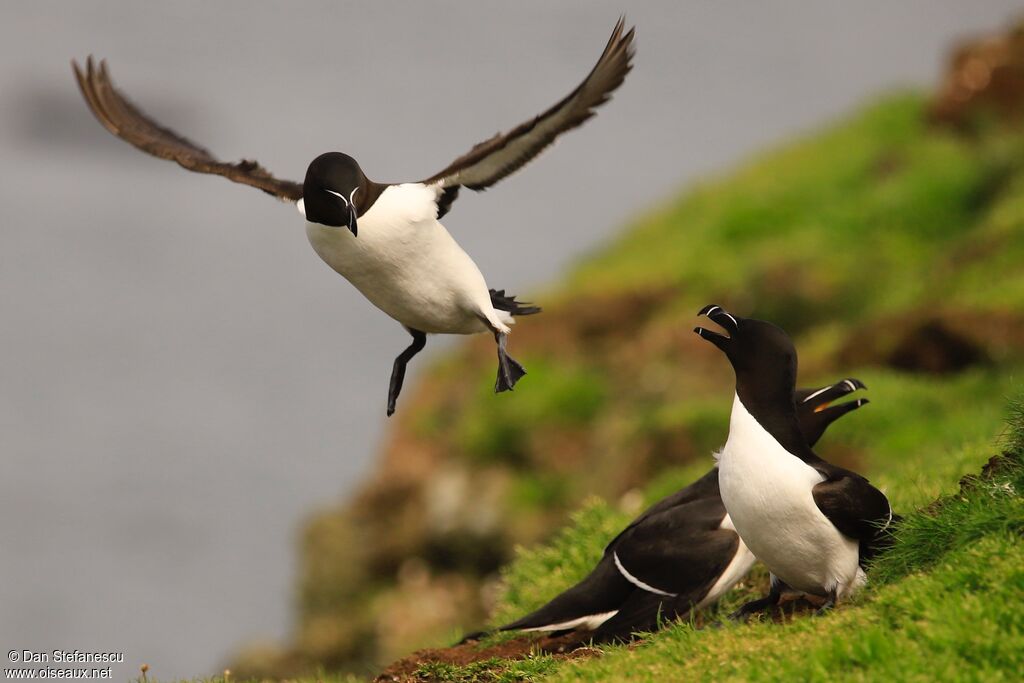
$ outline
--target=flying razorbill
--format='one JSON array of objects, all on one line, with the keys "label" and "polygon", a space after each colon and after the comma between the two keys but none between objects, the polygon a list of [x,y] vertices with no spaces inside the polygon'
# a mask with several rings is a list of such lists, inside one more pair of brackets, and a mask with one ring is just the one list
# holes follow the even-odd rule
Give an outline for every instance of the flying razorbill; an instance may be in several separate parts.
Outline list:
[{"label": "flying razorbill", "polygon": [[207,150],[154,121],[126,99],[112,84],[105,61],[96,66],[90,56],[84,70],[72,62],[78,85],[90,109],[107,130],[150,155],[175,161],[187,170],[217,174],[296,204],[306,221],[307,236],[315,251],[329,266],[352,283],[368,300],[404,326],[414,340],[395,360],[390,381],[387,414],[393,414],[409,360],[425,347],[427,333],[470,334],[491,331],[497,343],[498,368],[495,392],[511,390],[526,370],[506,353],[506,337],[516,316],[538,313],[540,308],[519,302],[502,290],[489,289],[478,267],[438,221],[448,212],[462,186],[475,191],[486,189],[532,160],[561,134],[586,122],[621,84],[632,66],[634,28],[625,33],[621,17],[597,63],[583,82],[566,97],[536,117],[480,143],[439,172],[422,181],[402,184],[376,182],[368,179],[355,159],[342,153],[328,152],[311,161],[302,184],[275,178],[255,161],[222,162]]},{"label": "flying razorbill", "polygon": [[714,304],[699,311],[727,331],[729,337],[697,326],[693,331],[725,352],[735,372],[736,382],[729,436],[718,460],[721,497],[735,528],[751,552],[769,568],[772,577],[769,596],[745,604],[731,616],[739,620],[778,604],[784,594],[810,595],[825,599],[818,613],[823,613],[858,589],[865,582],[864,564],[892,540],[887,530],[894,516],[886,496],[860,475],[824,461],[811,450],[803,436],[793,395],[798,359],[791,340],[782,329],[764,321],[739,318]]},{"label": "flying razorbill", "polygon": [[[606,546],[602,559],[587,577],[531,614],[497,629],[501,631],[593,631],[592,642],[628,641],[634,634],[657,630],[660,624],[686,617],[691,611],[713,604],[747,574],[756,560],[734,529],[719,492],[717,465],[695,482],[649,507]],[[795,397],[801,430],[809,446],[815,444],[833,421],[868,402],[866,398],[833,405],[836,400],[865,386],[857,379],[845,379],[830,386],[797,390]],[[480,632],[465,636],[464,641],[478,639],[487,634]]]}]

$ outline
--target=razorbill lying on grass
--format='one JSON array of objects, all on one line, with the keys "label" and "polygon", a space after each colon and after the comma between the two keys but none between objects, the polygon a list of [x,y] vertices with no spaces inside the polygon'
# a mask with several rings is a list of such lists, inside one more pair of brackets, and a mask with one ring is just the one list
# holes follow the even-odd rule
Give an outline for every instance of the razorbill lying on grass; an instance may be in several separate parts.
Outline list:
[{"label": "razorbill lying on grass", "polygon": [[719,456],[719,482],[722,499],[735,528],[748,548],[772,572],[769,596],[746,604],[731,616],[739,620],[776,605],[784,593],[823,597],[822,614],[865,583],[864,563],[889,542],[887,530],[894,517],[886,496],[860,475],[822,460],[810,449],[802,432],[793,393],[798,358],[791,340],[783,330],[767,322],[736,317],[715,304],[699,311],[730,333],[726,336],[698,326],[694,332],[724,351],[735,372],[736,388],[730,422],[729,437]]},{"label": "razorbill lying on grass", "polygon": [[294,202],[307,221],[307,235],[315,251],[330,267],[350,281],[367,299],[405,327],[414,340],[394,361],[389,388],[387,415],[393,414],[409,360],[424,348],[427,333],[468,334],[491,331],[497,343],[498,365],[495,392],[511,390],[526,371],[505,352],[506,337],[516,316],[538,313],[541,309],[519,302],[502,290],[488,289],[481,271],[438,221],[448,212],[461,187],[483,191],[529,162],[564,132],[584,123],[624,80],[632,65],[634,29],[625,32],[620,18],[600,58],[586,79],[570,94],[540,115],[478,144],[437,173],[422,181],[409,183],[379,183],[368,179],[354,158],[336,151],[323,154],[309,164],[303,184],[277,179],[253,160],[225,164],[201,147],[156,122],[130,103],[113,85],[104,61],[95,66],[90,56],[84,69],[71,62],[79,87],[92,112],[110,132],[151,155],[172,160],[190,171],[215,174],[255,187],[282,200]]},{"label": "razorbill lying on grass", "polygon": [[[594,643],[628,640],[633,634],[657,630],[661,624],[687,617],[691,611],[713,604],[747,574],[756,560],[734,530],[719,492],[717,465],[695,482],[651,506],[608,544],[601,560],[587,577],[536,611],[497,630],[550,631],[591,630]],[[831,406],[832,402],[864,386],[858,379],[845,379],[827,387],[797,390],[795,396],[800,426],[808,444],[814,445],[833,421],[868,402],[866,398]],[[480,639],[486,632],[467,635],[464,640]]]}]

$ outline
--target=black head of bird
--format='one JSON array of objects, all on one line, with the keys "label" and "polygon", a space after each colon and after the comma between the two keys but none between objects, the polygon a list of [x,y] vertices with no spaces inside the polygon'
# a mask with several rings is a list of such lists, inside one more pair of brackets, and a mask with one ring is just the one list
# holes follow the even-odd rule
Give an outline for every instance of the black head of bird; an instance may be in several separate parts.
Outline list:
[{"label": "black head of bird", "polygon": [[358,233],[358,207],[360,200],[365,200],[367,180],[358,163],[350,156],[336,151],[319,155],[308,166],[303,185],[303,199],[305,215],[308,221],[334,227],[344,227],[349,229],[355,237]]},{"label": "black head of bird", "polygon": [[800,426],[808,445],[813,447],[832,423],[840,417],[868,403],[868,399],[864,398],[837,404],[837,400],[855,391],[868,388],[860,380],[853,378],[846,378],[834,384],[818,388],[797,390],[794,395]]},{"label": "black head of bird", "polygon": [[700,327],[695,327],[694,332],[723,351],[729,360],[735,372],[737,391],[759,401],[773,400],[791,401],[795,387],[797,364],[797,355],[791,339],[782,329],[765,321],[741,318],[730,313],[718,305],[707,305],[697,314],[707,317],[728,332],[728,336]]}]

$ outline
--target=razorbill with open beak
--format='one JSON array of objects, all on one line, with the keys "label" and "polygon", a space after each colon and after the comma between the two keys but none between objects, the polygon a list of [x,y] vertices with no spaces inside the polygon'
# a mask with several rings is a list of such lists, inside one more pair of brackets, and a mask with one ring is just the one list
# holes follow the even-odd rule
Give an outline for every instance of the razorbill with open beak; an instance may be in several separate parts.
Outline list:
[{"label": "razorbill with open beak", "polygon": [[[756,560],[734,529],[720,495],[717,465],[695,482],[649,507],[606,546],[602,559],[587,577],[531,614],[501,627],[498,631],[593,631],[592,642],[628,641],[634,634],[657,630],[661,624],[687,617],[692,611],[713,604],[747,574]],[[814,445],[833,421],[868,402],[865,398],[833,405],[836,400],[865,386],[857,379],[845,379],[830,386],[798,390],[795,394],[799,423],[809,445]],[[463,641],[479,639],[487,633],[481,632],[467,635]]]},{"label": "razorbill with open beak", "polygon": [[506,338],[515,317],[540,312],[540,308],[521,303],[503,290],[488,289],[481,271],[438,221],[448,212],[461,187],[482,191],[525,165],[562,134],[591,118],[631,70],[634,30],[626,31],[620,18],[596,66],[575,90],[540,115],[478,144],[437,173],[422,181],[409,183],[380,183],[368,179],[354,158],[334,151],[319,156],[309,164],[303,184],[277,179],[253,160],[225,164],[201,147],[156,122],[133,105],[113,85],[104,61],[96,66],[90,56],[84,69],[71,62],[79,87],[92,112],[110,132],[151,155],[172,160],[188,170],[221,175],[295,204],[306,219],[307,235],[315,251],[331,268],[349,280],[368,300],[404,326],[414,340],[394,361],[389,388],[387,415],[393,414],[409,360],[425,347],[427,333],[468,334],[491,331],[497,343],[498,368],[495,392],[511,390],[526,371],[505,352]]},{"label": "razorbill with open beak", "polygon": [[784,593],[824,597],[821,614],[858,589],[865,582],[864,563],[888,542],[893,513],[886,496],[860,475],[822,460],[808,446],[798,418],[800,404],[793,399],[798,356],[787,333],[767,322],[735,316],[714,304],[699,311],[729,332],[727,336],[699,327],[693,331],[725,352],[735,372],[736,384],[728,439],[719,456],[719,482],[722,499],[735,528],[748,548],[772,572],[769,596],[745,604],[731,616],[740,620],[777,604]]}]

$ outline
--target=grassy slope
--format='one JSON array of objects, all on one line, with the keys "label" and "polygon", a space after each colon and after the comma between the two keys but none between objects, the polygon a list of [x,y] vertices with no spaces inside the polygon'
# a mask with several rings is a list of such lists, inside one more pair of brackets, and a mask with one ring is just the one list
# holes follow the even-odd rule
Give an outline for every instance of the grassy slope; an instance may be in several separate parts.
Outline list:
[{"label": "grassy slope", "polygon": [[[793,334],[800,352],[800,380],[806,386],[855,375],[867,383],[872,404],[835,425],[819,446],[821,455],[863,472],[887,492],[898,510],[908,511],[956,490],[956,481],[995,454],[1008,396],[1018,395],[1024,366],[1024,135],[990,127],[969,139],[925,126],[921,98],[902,95],[888,98],[812,136],[759,157],[727,177],[702,184],[645,217],[542,297],[545,313],[518,326],[511,350],[531,371],[515,393],[493,396],[493,343],[475,338],[435,366],[407,398],[378,473],[355,502],[316,516],[305,534],[299,620],[295,641],[268,665],[247,670],[289,679],[313,666],[365,671],[415,648],[448,643],[463,628],[479,628],[486,579],[514,544],[529,546],[505,570],[505,590],[490,618],[495,624],[534,608],[582,576],[642,500],[652,501],[702,474],[726,434],[732,374],[718,352],[691,334],[697,309],[710,302],[780,324]],[[862,605],[817,622],[698,633],[681,625],[635,650],[614,648],[602,659],[569,664],[540,659],[515,666],[520,678],[540,675],[678,678],[675,672],[754,678],[793,670],[797,649],[822,634],[813,665],[847,667],[857,656],[879,664],[892,648],[920,642],[921,664],[950,665],[915,630],[919,619],[942,620],[965,615],[964,585],[992,598],[991,618],[1019,638],[1020,622],[1006,622],[1024,603],[1012,565],[1021,559],[1018,539],[992,532],[980,543],[943,553],[927,549],[929,571],[870,589]],[[897,370],[894,351],[929,319],[969,342],[979,355],[961,372],[936,376]],[[513,674],[503,663],[425,672],[435,679],[491,680]],[[764,588],[765,574],[757,571],[725,600],[725,609]],[[1003,587],[975,580],[958,570],[989,565],[1006,575]],[[967,635],[968,625],[934,628],[935,638]],[[431,504],[443,492],[450,514],[439,519]],[[575,511],[574,521],[550,545],[540,546]],[[965,677],[983,677],[980,663],[959,671]],[[933,588],[939,593],[932,606],[923,597]]]},{"label": "grassy slope", "polygon": [[[698,305],[714,301],[779,322],[796,334],[802,363],[815,378],[832,379],[846,354],[844,341],[871,323],[937,310],[967,312],[984,328],[986,316],[1024,312],[1024,182],[1020,166],[1021,141],[1017,135],[993,130],[970,142],[924,128],[917,99],[902,96],[882,103],[836,128],[758,160],[729,179],[701,187],[658,212],[578,270],[559,294],[565,301],[620,291],[624,286],[677,289],[671,305],[658,309],[656,325],[688,327]],[[1019,468],[933,518],[915,514],[898,551],[874,571],[877,577],[858,603],[821,620],[799,619],[788,625],[758,624],[707,632],[679,624],[636,648],[613,647],[602,657],[565,663],[542,657],[519,667],[519,677],[565,680],[667,680],[702,676],[741,680],[853,678],[997,680],[1012,678],[1024,663],[1024,575],[1022,476]],[[822,451],[841,457],[852,454],[860,469],[886,490],[898,510],[913,510],[957,489],[957,481],[999,451],[1007,397],[1019,393],[1022,365],[1016,340],[990,336],[989,362],[952,376],[933,377],[855,363],[847,368],[867,383],[873,404],[832,427]],[[491,622],[497,624],[535,608],[585,574],[629,515],[602,501],[591,500],[551,544],[520,552],[505,573],[505,591]],[[600,388],[614,383],[597,367],[576,373],[589,377],[571,392],[542,380],[497,410],[464,411],[457,426],[463,435],[515,434],[520,425],[540,420],[575,391],[585,398],[579,417],[584,423],[610,400]],[[626,410],[630,419],[653,431],[668,423],[684,425],[703,448],[719,444],[726,430],[728,385]],[[710,464],[709,457],[663,471],[643,488],[648,502],[688,482]],[[446,680],[498,680],[512,673],[501,662],[464,669],[435,665],[422,671],[425,677]],[[756,572],[724,601],[725,610],[766,587],[764,570]],[[1024,423],[1018,412],[1011,446],[1020,452]],[[471,442],[468,451],[487,454],[488,445]],[[682,359],[682,372],[695,371]]]},{"label": "grassy slope", "polygon": [[[679,624],[648,638],[640,647],[607,647],[603,657],[566,663],[540,656],[533,666],[552,680],[677,680],[706,676],[716,680],[879,680],[1016,680],[1024,660],[1024,557],[1024,502],[1018,493],[1024,488],[1024,412],[1014,417],[1015,432],[1005,446],[1015,459],[993,478],[959,493],[955,485],[938,512],[909,514],[895,549],[872,569],[872,585],[851,604],[822,619],[799,617],[785,625],[762,623],[703,631],[688,623]],[[602,544],[626,518],[595,501],[574,517],[574,522],[551,545],[523,553],[506,574],[508,584],[501,616],[518,614],[581,577],[600,555]],[[720,606],[718,617],[767,587],[763,568],[734,591]],[[492,661],[487,677],[450,667],[444,678],[455,681],[501,679],[505,664]],[[956,457],[978,462],[980,455],[973,445],[958,450]]]}]

